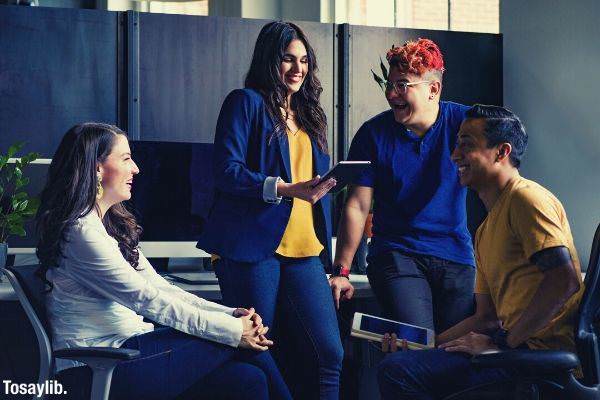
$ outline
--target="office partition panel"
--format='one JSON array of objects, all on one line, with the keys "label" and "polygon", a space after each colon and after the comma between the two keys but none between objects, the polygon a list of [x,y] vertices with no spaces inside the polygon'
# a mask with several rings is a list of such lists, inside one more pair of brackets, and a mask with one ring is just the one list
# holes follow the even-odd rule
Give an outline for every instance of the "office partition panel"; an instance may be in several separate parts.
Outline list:
[{"label": "office partition panel", "polygon": [[118,13],[86,10],[11,6],[0,6],[0,149],[5,151],[9,145],[17,141],[28,141],[25,151],[38,151],[45,157],[51,157],[65,131],[74,124],[83,121],[99,121],[116,124],[118,117],[118,40]]},{"label": "office partition panel", "polygon": [[[164,140],[181,142],[212,143],[218,114],[224,98],[231,90],[243,87],[244,79],[250,65],[252,54],[258,33],[267,20],[151,14],[139,14],[139,26],[140,140]],[[333,138],[334,81],[334,25],[309,22],[298,23],[308,36],[315,49],[320,70],[318,75],[323,85],[322,103],[330,123],[329,130],[330,142]]]}]

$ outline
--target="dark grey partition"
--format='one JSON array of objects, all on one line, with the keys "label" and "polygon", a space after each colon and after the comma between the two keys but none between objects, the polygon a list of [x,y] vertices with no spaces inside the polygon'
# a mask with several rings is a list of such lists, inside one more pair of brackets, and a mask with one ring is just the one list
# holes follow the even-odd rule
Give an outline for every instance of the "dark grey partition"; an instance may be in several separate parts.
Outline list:
[{"label": "dark grey partition", "polygon": [[[222,102],[229,91],[243,86],[244,78],[249,66],[256,39],[261,28],[268,21],[264,20],[217,17],[197,17],[174,15],[139,14],[140,92],[140,140],[164,140],[181,142],[212,143],[217,118]],[[334,25],[301,21],[300,26],[305,30],[316,52],[320,70],[318,75],[323,85],[322,103],[328,118],[330,143],[333,139],[334,111]]]},{"label": "dark grey partition", "polygon": [[40,152],[44,158],[51,156],[64,132],[75,123],[90,120],[116,124],[118,118],[117,43],[118,13],[88,10],[0,6],[0,149],[6,150],[10,144],[19,141],[28,141],[27,150]]}]

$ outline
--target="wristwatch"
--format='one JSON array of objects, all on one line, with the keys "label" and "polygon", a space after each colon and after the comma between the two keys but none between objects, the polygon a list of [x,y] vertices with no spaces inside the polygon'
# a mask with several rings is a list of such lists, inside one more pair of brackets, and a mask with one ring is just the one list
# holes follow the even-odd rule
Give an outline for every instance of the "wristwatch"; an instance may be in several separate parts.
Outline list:
[{"label": "wristwatch", "polygon": [[507,350],[512,349],[508,346],[507,342],[507,338],[509,333],[508,330],[500,328],[494,333],[493,338],[492,340],[495,345],[502,350]]},{"label": "wristwatch", "polygon": [[349,279],[350,271],[350,269],[340,264],[338,264],[333,266],[333,270],[332,277],[339,277],[337,276],[344,277],[348,279]]}]

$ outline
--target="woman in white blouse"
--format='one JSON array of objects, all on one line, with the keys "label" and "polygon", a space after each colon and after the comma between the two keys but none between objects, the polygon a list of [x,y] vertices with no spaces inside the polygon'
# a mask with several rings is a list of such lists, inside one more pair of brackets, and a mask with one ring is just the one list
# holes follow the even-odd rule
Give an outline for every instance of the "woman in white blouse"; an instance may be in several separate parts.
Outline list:
[{"label": "woman in white blouse", "polygon": [[[47,297],[47,307],[54,349],[76,346],[101,346],[139,349],[142,355],[140,359],[119,365],[115,370],[111,390],[111,398],[145,399],[196,398],[290,398],[289,392],[268,351],[273,343],[264,336],[268,329],[253,309],[230,308],[199,298],[172,285],[155,272],[138,247],[141,229],[122,202],[130,199],[132,182],[139,169],[132,159],[126,134],[115,126],[96,123],[85,123],[73,127],[65,134],[52,161],[37,217],[39,236],[37,254],[50,287]],[[77,365],[67,360],[57,360],[57,370],[63,370]],[[64,376],[81,374],[87,367],[62,372]],[[68,389],[71,394],[86,389],[80,384]],[[144,322],[144,317],[158,324]]]}]

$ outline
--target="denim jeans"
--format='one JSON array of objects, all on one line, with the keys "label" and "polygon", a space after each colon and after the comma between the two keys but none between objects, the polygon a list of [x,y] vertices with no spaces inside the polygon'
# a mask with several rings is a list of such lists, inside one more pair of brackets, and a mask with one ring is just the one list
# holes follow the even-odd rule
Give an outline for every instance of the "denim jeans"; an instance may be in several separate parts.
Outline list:
[{"label": "denim jeans", "polygon": [[[142,355],[139,359],[121,363],[116,367],[113,375],[109,399],[142,399],[146,400],[185,399],[235,399],[239,400],[270,399],[292,399],[270,353],[238,349],[202,339],[177,331],[171,328],[162,327],[141,335],[129,338],[120,348],[138,349]],[[89,398],[91,378],[91,369],[87,367],[79,367],[61,372],[61,380],[65,385],[70,398],[85,399]]]},{"label": "denim jeans", "polygon": [[239,307],[254,307],[262,317],[265,324],[275,331],[269,334],[275,341],[274,349],[278,363],[295,398],[309,399],[313,398],[328,399],[339,399],[339,381],[343,356],[343,351],[332,294],[323,266],[318,257],[292,258],[273,256],[259,262],[253,263],[237,262],[223,258],[215,265],[215,269],[223,297],[224,304]]},{"label": "denim jeans", "polygon": [[[441,399],[451,394],[480,385],[496,382],[503,383],[511,378],[511,373],[503,369],[477,369],[471,366],[470,360],[471,356],[463,353],[451,353],[441,349],[432,349],[391,353],[378,365],[378,381],[382,400],[409,400],[426,400]],[[498,388],[506,390],[506,384]]]},{"label": "denim jeans", "polygon": [[474,289],[475,267],[456,263],[431,256],[411,255],[394,251],[374,257],[368,265],[367,274],[372,289],[386,317],[403,322],[413,324],[434,330],[438,333],[442,332],[474,313]]}]

